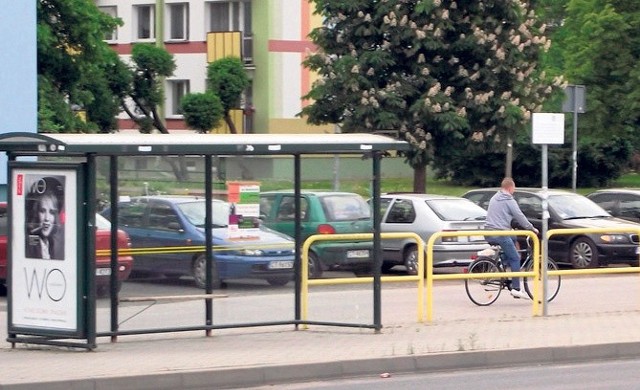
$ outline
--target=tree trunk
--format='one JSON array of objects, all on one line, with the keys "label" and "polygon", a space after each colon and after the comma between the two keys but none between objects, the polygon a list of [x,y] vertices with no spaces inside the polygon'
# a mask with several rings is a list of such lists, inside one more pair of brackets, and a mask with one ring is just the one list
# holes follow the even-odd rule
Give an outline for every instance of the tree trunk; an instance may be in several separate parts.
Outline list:
[{"label": "tree trunk", "polygon": [[230,133],[233,134],[237,134],[237,130],[230,115],[229,116],[229,112],[226,112],[224,116],[225,123],[228,125]]},{"label": "tree trunk", "polygon": [[414,171],[413,186],[413,191],[416,193],[426,193],[426,166],[422,165],[417,167],[413,167]]},{"label": "tree trunk", "polygon": [[511,137],[509,137],[507,141],[506,151],[505,164],[505,176],[503,177],[512,177],[513,154],[513,141]]},{"label": "tree trunk", "polygon": [[186,168],[185,156],[179,156],[177,161],[172,158],[167,156],[163,156],[163,159],[170,165],[175,176],[178,182],[183,182],[189,180],[189,174]]}]

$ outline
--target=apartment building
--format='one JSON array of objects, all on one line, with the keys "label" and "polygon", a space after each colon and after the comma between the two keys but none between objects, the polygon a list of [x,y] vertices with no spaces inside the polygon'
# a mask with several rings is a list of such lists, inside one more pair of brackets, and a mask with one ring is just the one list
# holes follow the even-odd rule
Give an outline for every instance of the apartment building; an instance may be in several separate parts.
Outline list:
[{"label": "apartment building", "polygon": [[[244,96],[242,109],[234,112],[236,127],[247,133],[326,132],[334,131],[332,126],[321,127],[307,125],[305,121],[297,116],[305,103],[300,98],[309,91],[313,75],[301,65],[306,53],[314,47],[306,37],[310,30],[320,22],[308,0],[96,0],[97,6],[104,12],[122,19],[125,24],[104,38],[124,58],[130,55],[133,44],[143,42],[161,44],[175,57],[177,67],[173,76],[165,81],[166,102],[164,108],[164,114],[168,128],[172,131],[188,130],[179,111],[181,97],[190,92],[201,92],[205,91],[206,67],[208,63],[222,57],[232,55],[241,57],[253,83]],[[120,121],[120,130],[135,129],[134,123],[125,116],[121,116]],[[223,128],[216,131],[227,131]]]},{"label": "apartment building", "polygon": [[[315,48],[306,37],[313,28],[321,23],[321,18],[313,14],[313,5],[307,0],[96,0],[96,4],[104,12],[122,19],[124,24],[105,38],[122,57],[130,56],[132,44],[143,42],[161,44],[175,56],[177,67],[173,76],[165,81],[166,103],[163,111],[168,129],[173,132],[188,130],[179,111],[181,97],[190,92],[203,92],[205,88],[207,63],[231,54],[242,58],[252,82],[243,99],[244,108],[233,113],[235,127],[247,133],[330,133],[335,131],[334,125],[312,126],[297,116],[305,103],[301,99],[309,90],[315,76],[301,65],[306,54]],[[237,179],[270,178],[285,180],[292,177],[293,164],[290,158],[256,158],[246,159],[227,159],[223,167],[216,167],[220,178]],[[338,157],[322,156],[304,156],[302,167],[306,180],[326,179],[329,171],[334,178],[353,179],[370,177],[369,163],[356,156],[344,156],[349,162],[340,163]],[[139,159],[125,164],[131,172],[145,171],[145,177],[150,177],[148,170],[168,171],[162,160]],[[411,175],[402,158],[386,159],[382,169],[384,177],[406,177]],[[121,130],[135,129],[134,123],[124,115],[119,120]],[[201,160],[188,161],[192,171],[202,171]],[[226,126],[222,125],[216,132],[227,132]]]}]

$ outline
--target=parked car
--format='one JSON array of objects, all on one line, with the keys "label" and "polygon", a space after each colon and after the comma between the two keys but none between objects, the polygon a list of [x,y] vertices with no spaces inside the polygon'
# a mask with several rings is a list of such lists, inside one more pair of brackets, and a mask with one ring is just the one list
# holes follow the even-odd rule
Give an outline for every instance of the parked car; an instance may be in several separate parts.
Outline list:
[{"label": "parked car", "polygon": [[[372,233],[371,215],[369,205],[359,194],[346,192],[302,190],[300,197],[302,241],[306,240],[309,236],[317,234],[331,234]],[[309,278],[317,278],[322,276],[323,271],[333,269],[346,269],[354,272],[358,275],[371,273],[372,260],[372,241],[350,241],[321,241],[311,245],[309,255]],[[293,237],[295,233],[295,198],[292,190],[266,192],[260,193],[260,212],[263,223],[273,229]]]},{"label": "parked car", "polygon": [[602,207],[613,216],[634,222],[640,223],[640,189],[633,189],[619,188],[617,189],[608,189],[598,190],[587,195],[587,197]]},{"label": "parked car", "polygon": [[[630,232],[622,233],[611,233],[561,234],[552,236],[548,243],[549,255],[556,263],[567,264],[579,269],[601,266],[615,263],[638,264],[639,248],[639,236],[635,231],[640,225],[622,219],[616,218],[585,196],[568,191],[558,190],[548,190],[548,210],[549,214],[548,229],[599,228],[629,228]],[[539,231],[542,227],[542,200],[540,188],[517,188],[514,197],[526,217]],[[488,188],[468,191],[463,196],[486,208],[490,199],[499,189],[495,188]]]},{"label": "parked car", "polygon": [[[0,202],[0,285],[4,286],[6,284],[7,272],[7,241],[8,229],[7,206],[7,202]],[[111,271],[110,256],[98,254],[96,257],[96,277],[95,281],[98,296],[104,296],[109,292]],[[95,245],[98,253],[110,250],[111,242],[111,225],[109,221],[100,215],[96,215],[96,240]],[[120,289],[123,281],[127,280],[130,275],[133,264],[133,258],[129,255],[118,255],[118,289]],[[118,230],[118,236],[117,243],[118,249],[128,249],[131,245],[128,234],[122,230]]]},{"label": "parked car", "polygon": [[[111,247],[111,224],[107,219],[96,213],[96,231],[95,246],[98,253],[96,256],[96,279],[97,296],[103,296],[108,295],[110,288],[111,262],[110,255],[102,255],[101,252],[110,251]],[[128,254],[119,254],[117,270],[118,272],[118,284],[117,291],[121,289],[123,281],[128,279],[133,268],[133,257]],[[129,249],[132,245],[128,234],[123,229],[117,229],[117,247],[119,250],[124,249]]]},{"label": "parked car", "polygon": [[[197,287],[204,288],[206,283],[205,228],[206,203],[204,197],[190,196],[142,196],[119,202],[118,226],[129,234],[133,248],[149,248],[151,253],[135,255],[134,271],[163,274],[169,277],[192,276]],[[266,280],[271,285],[284,285],[293,279],[294,245],[292,238],[262,226],[252,229],[251,233],[245,237],[233,234],[229,227],[231,207],[229,203],[219,200],[212,200],[212,222],[211,226],[213,258],[211,276],[213,288],[221,287],[223,280],[249,278]],[[102,214],[108,217],[111,213],[107,208]]]},{"label": "parked car", "polygon": [[[482,229],[486,218],[486,210],[466,199],[459,197],[428,194],[395,193],[381,195],[381,232],[386,233],[395,232],[413,232],[420,236],[426,244],[434,233],[443,231],[474,230]],[[433,261],[435,266],[459,266],[468,264],[472,255],[488,246],[483,236],[459,236],[438,238],[435,242],[433,248]],[[383,250],[383,260],[382,271],[386,272],[396,265],[404,265],[407,273],[417,275],[418,257],[417,244],[411,237],[402,239],[383,239],[381,243]]]}]

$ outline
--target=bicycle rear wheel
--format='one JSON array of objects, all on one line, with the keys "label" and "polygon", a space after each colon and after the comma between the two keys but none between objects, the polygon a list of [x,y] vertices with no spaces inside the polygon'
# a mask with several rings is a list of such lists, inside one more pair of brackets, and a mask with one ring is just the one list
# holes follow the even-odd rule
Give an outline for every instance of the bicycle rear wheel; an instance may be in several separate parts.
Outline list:
[{"label": "bicycle rear wheel", "polygon": [[[465,279],[465,290],[470,300],[475,304],[481,306],[486,306],[490,305],[497,300],[504,286],[505,279],[490,277],[489,278]],[[467,272],[471,274],[490,273],[500,272],[494,261],[485,258],[481,258],[471,263]]]},{"label": "bicycle rear wheel", "polygon": [[[561,283],[561,275],[555,276],[548,276],[547,281],[547,287],[546,292],[547,302],[551,302],[557,295],[559,291]],[[550,258],[548,258],[547,267],[547,271],[553,271],[558,270],[557,264]],[[533,293],[530,289],[529,283],[527,278],[523,278],[524,286],[526,292],[532,300],[533,298]],[[531,271],[533,268],[533,261],[528,261],[525,267],[525,271]]]}]

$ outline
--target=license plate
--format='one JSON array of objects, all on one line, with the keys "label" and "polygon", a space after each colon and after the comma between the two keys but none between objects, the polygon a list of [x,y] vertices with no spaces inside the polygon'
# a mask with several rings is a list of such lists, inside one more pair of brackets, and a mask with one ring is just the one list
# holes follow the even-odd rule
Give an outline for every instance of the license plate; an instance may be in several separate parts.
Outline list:
[{"label": "license plate", "polygon": [[107,276],[111,275],[111,268],[97,268],[96,271],[96,276]]},{"label": "license plate", "polygon": [[365,258],[369,257],[369,251],[367,250],[349,250],[351,251],[347,251],[347,258]]},{"label": "license plate", "polygon": [[269,264],[269,269],[288,269],[293,268],[293,261],[279,260],[281,261],[271,261]]},{"label": "license plate", "polygon": [[469,236],[469,241],[484,241],[484,237],[482,236]]}]

